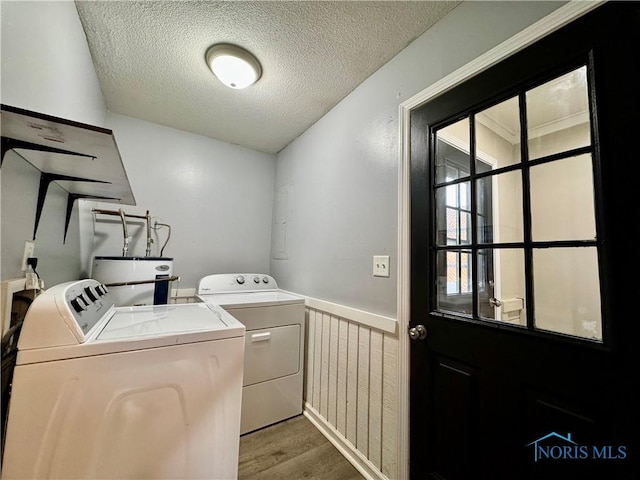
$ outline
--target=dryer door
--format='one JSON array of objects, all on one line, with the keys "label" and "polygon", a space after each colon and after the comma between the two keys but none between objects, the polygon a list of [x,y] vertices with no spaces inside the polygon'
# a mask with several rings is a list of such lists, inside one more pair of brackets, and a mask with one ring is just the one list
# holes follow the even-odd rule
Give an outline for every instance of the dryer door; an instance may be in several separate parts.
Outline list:
[{"label": "dryer door", "polygon": [[301,332],[300,324],[247,331],[245,339],[245,362],[243,386],[247,386],[297,373],[300,368],[299,344]]}]

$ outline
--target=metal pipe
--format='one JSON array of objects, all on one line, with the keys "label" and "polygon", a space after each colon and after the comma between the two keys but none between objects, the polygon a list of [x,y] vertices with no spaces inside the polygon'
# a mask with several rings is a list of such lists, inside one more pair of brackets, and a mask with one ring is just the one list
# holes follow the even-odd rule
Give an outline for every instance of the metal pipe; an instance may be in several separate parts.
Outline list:
[{"label": "metal pipe", "polygon": [[151,220],[150,215],[148,210],[147,209],[146,216],[146,222],[147,242],[147,246],[145,255],[148,257],[151,256],[151,246],[153,239],[152,241],[151,232]]},{"label": "metal pipe", "polygon": [[[121,216],[121,214],[122,210],[110,210],[96,209],[92,209],[92,213],[104,214],[106,215]],[[129,218],[133,218],[146,219],[146,215],[142,215],[126,214],[125,212],[124,216]]]},{"label": "metal pipe", "polygon": [[177,276],[170,276],[172,277],[160,278],[147,280],[131,281],[125,282],[109,283],[103,285],[107,287],[125,286],[146,284],[155,283],[175,281],[179,281],[181,277]]},{"label": "metal pipe", "polygon": [[120,215],[123,227],[124,242],[123,251],[123,257],[127,256],[128,251],[129,239],[126,220],[124,212],[121,208],[119,211],[119,215]]},{"label": "metal pipe", "polygon": [[161,258],[164,254],[164,250],[167,245],[169,240],[171,236],[171,226],[167,224],[161,223],[156,222],[154,225],[154,230],[157,230],[158,226],[167,227],[168,231],[167,237],[161,249],[160,250],[160,256]]},{"label": "metal pipe", "polygon": [[151,236],[151,219],[149,211],[147,210],[145,215],[126,214],[121,208],[117,211],[113,210],[96,209],[92,209],[92,213],[116,216],[120,216],[123,226],[124,243],[123,252],[123,256],[126,256],[128,252],[129,240],[128,232],[126,222],[126,218],[132,218],[145,219],[147,227],[146,229],[147,239],[145,256],[151,256],[151,246],[153,242],[153,238]]}]

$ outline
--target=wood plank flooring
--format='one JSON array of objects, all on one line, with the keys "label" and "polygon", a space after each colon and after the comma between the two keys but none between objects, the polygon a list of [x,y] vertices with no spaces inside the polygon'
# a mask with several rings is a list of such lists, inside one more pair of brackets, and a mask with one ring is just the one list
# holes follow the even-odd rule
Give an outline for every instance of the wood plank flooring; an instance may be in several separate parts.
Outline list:
[{"label": "wood plank flooring", "polygon": [[315,427],[303,414],[263,429],[241,436],[240,441],[239,470],[238,480],[296,480],[300,479],[313,480],[363,480],[365,479]]}]

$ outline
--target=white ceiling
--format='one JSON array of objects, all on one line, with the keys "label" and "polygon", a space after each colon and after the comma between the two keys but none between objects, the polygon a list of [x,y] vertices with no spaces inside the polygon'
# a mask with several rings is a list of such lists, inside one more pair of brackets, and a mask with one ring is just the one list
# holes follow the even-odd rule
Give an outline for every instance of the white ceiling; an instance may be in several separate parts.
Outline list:
[{"label": "white ceiling", "polygon": [[[455,1],[99,1],[78,0],[76,3],[108,110],[268,153],[277,153],[314,123],[369,76],[460,3]],[[204,59],[207,48],[216,43],[233,43],[248,49],[260,60],[263,70],[263,76],[255,85],[243,90],[233,90],[222,85],[207,67]]]},{"label": "white ceiling", "polygon": [[[526,92],[528,137],[535,138],[589,122],[589,113],[587,76],[586,65],[549,81]],[[479,121],[503,138],[514,145],[520,142],[520,111],[517,96],[491,107],[478,114]]]}]

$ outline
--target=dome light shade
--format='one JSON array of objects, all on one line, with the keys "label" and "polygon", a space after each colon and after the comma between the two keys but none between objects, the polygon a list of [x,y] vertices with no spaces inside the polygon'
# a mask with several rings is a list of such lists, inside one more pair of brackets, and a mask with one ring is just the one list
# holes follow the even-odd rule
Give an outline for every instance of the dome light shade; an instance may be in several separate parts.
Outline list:
[{"label": "dome light shade", "polygon": [[260,64],[256,58],[249,52],[237,46],[228,44],[217,44],[210,47],[207,51],[205,56],[207,64],[214,74],[222,83],[231,88],[238,89],[243,89],[253,84],[260,78],[262,71]]}]

